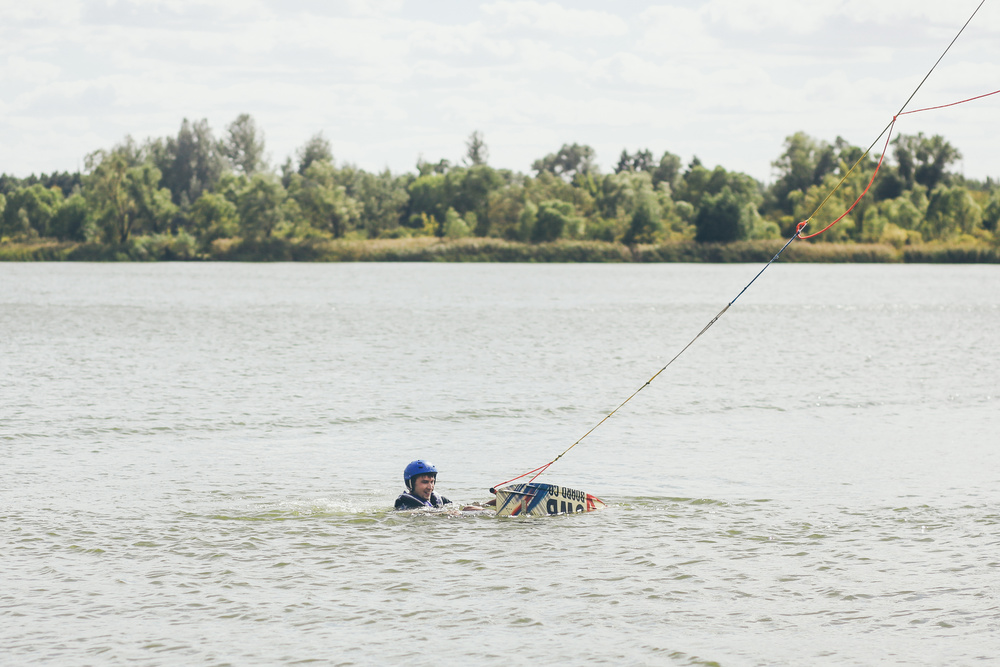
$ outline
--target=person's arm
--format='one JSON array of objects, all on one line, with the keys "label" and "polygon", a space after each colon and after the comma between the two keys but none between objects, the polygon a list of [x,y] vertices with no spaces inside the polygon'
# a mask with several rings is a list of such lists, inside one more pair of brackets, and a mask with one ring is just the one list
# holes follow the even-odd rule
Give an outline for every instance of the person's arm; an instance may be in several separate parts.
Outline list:
[{"label": "person's arm", "polygon": [[493,499],[484,503],[480,503],[469,505],[462,507],[463,511],[480,511],[485,509],[488,507],[493,507],[496,505],[496,501],[497,500]]}]

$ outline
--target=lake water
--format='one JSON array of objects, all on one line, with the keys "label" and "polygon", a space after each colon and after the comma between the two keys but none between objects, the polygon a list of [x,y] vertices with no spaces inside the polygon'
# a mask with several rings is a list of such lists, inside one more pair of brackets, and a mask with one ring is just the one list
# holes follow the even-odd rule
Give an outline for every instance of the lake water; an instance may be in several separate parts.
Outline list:
[{"label": "lake water", "polygon": [[486,512],[415,516],[390,512],[407,461],[426,457],[439,467],[438,491],[461,503],[487,499],[489,487],[553,459],[666,363],[755,275],[757,265],[184,264],[0,264],[0,664],[260,665],[299,664],[509,665],[518,663],[612,665],[995,665],[1000,650],[1000,266],[775,265],[663,375],[539,479],[592,492],[610,505],[599,513],[534,519],[497,519]]}]

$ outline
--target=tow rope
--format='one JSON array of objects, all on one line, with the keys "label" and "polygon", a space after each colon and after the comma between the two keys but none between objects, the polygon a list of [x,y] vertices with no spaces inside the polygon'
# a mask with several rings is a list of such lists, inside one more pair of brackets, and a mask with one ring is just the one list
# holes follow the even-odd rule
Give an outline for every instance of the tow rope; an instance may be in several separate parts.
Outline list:
[{"label": "tow rope", "polygon": [[[977,100],[1000,93],[998,90],[955,102],[908,111],[904,110],[964,31],[986,1],[982,0],[962,27],[892,119],[868,148],[827,195],[809,217],[796,224],[795,231],[777,252],[726,306],[716,315],[673,357],[648,380],[556,457],[547,463],[492,487],[491,492],[509,483],[531,475],[530,482],[535,480],[615,414],[644,389],[648,386],[716,323],[783,252],[796,239],[811,239],[824,233],[838,223],[852,211],[870,189],[882,165],[896,122],[900,116],[945,108]],[[804,236],[803,231],[845,182],[850,175],[863,161],[884,135],[885,144],[874,171],[866,187],[846,211],[819,231]]]}]

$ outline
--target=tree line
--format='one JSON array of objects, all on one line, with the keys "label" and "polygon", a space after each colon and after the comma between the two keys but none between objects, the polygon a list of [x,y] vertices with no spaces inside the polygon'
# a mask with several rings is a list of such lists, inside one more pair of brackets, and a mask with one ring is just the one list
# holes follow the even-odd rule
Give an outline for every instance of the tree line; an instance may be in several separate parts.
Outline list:
[{"label": "tree line", "polygon": [[[658,159],[649,149],[623,150],[612,173],[601,173],[590,146],[573,143],[532,162],[530,175],[489,166],[489,150],[480,131],[470,134],[461,163],[419,161],[412,173],[370,172],[335,160],[330,141],[318,132],[280,165],[269,165],[263,132],[249,114],[241,114],[217,138],[206,120],[182,122],[177,135],[137,142],[129,137],[119,144],[87,155],[83,172],[45,174],[21,178],[0,174],[0,242],[29,243],[48,239],[129,248],[154,245],[173,247],[177,256],[212,256],[212,250],[238,243],[273,240],[401,238],[427,235],[446,238],[491,237],[534,244],[565,240],[593,240],[635,245],[689,241],[717,243],[786,237],[845,179],[810,227],[816,229],[844,211],[866,187],[879,159],[839,137],[831,143],[798,132],[786,138],[781,155],[773,162],[776,178],[768,185],[744,173],[703,165],[697,156],[687,164],[667,150]],[[1000,214],[1000,187],[994,180],[974,181],[952,171],[961,153],[941,136],[897,135],[873,187],[848,217],[817,240],[850,243],[888,243],[898,247],[935,241],[995,245]]]}]

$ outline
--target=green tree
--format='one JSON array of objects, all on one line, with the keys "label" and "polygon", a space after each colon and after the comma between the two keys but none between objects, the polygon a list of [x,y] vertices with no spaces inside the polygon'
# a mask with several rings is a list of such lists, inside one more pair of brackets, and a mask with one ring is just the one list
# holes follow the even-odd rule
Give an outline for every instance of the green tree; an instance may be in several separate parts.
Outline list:
[{"label": "green tree", "polygon": [[51,221],[51,229],[52,235],[61,240],[78,241],[90,241],[97,233],[93,226],[87,201],[81,192],[76,192],[62,202]]},{"label": "green tree", "polygon": [[55,235],[51,226],[52,221],[63,200],[63,194],[58,187],[47,188],[36,182],[33,186],[22,187],[8,195],[0,236],[16,236],[24,238],[39,236],[47,237]]},{"label": "green tree", "polygon": [[214,189],[226,166],[226,161],[206,119],[191,123],[186,117],[182,123],[177,136],[152,142],[148,149],[153,162],[162,174],[162,182],[171,192],[172,202],[185,209],[205,191]]},{"label": "green tree", "polygon": [[132,199],[129,181],[129,157],[124,151],[98,151],[87,156],[87,169],[89,173],[85,182],[85,192],[89,203],[104,233],[107,243],[122,244],[128,241],[136,224],[137,203]]},{"label": "green tree", "polygon": [[731,197],[735,197],[741,210],[750,204],[756,209],[763,201],[763,189],[761,184],[749,175],[739,172],[730,172],[718,165],[712,170],[708,170],[695,158],[683,176],[679,179],[674,196],[675,200],[688,202],[694,207],[695,218],[710,197],[714,197],[711,206],[720,206],[718,196],[727,188]]},{"label": "green tree", "polygon": [[744,200],[740,217],[740,229],[739,236],[740,240],[758,240],[775,239],[781,237],[781,231],[777,223],[762,217],[756,204]]},{"label": "green tree", "polygon": [[630,203],[634,196],[633,179],[631,174],[620,172],[604,175],[596,181],[596,186],[593,193],[595,211],[598,216],[604,219],[611,220],[623,218],[631,208]]},{"label": "green tree", "polygon": [[597,188],[596,182],[590,180],[591,174],[578,174],[573,182],[569,182],[547,171],[543,171],[538,177],[524,180],[525,197],[539,206],[544,202],[551,200],[558,200],[571,203],[576,214],[585,217],[592,216],[595,212],[595,198],[593,193]]},{"label": "green tree", "polygon": [[337,169],[327,160],[318,160],[308,165],[302,175],[296,174],[292,177],[288,190],[289,194],[298,205],[302,215],[311,227],[339,238],[355,227],[359,219],[360,207],[357,202],[346,194],[346,187],[337,182]]},{"label": "green tree", "polygon": [[260,239],[270,238],[275,230],[285,219],[284,205],[288,194],[276,176],[256,172],[249,180],[246,185],[237,195],[236,204],[243,235],[248,238]]},{"label": "green tree", "polygon": [[699,242],[728,243],[741,239],[740,226],[743,207],[739,197],[726,185],[716,194],[710,194],[704,197],[695,220],[696,233],[695,240]]},{"label": "green tree", "polygon": [[922,222],[926,211],[926,198],[924,202],[925,209],[918,208],[911,197],[901,196],[894,199],[884,200],[878,204],[879,212],[888,222],[906,230],[916,230]]},{"label": "green tree", "polygon": [[853,149],[841,136],[832,144],[814,139],[804,132],[798,132],[785,138],[785,151],[772,165],[778,176],[768,193],[775,206],[784,213],[791,214],[795,205],[790,195],[795,192],[804,192],[810,187],[822,183],[825,177],[836,170],[840,159],[847,159],[845,152]]},{"label": "green tree", "polygon": [[531,201],[526,201],[519,215],[517,233],[514,239],[524,242],[529,242],[533,235],[539,209],[538,206]]},{"label": "green tree", "polygon": [[404,218],[409,200],[408,186],[412,181],[412,175],[395,176],[387,169],[375,174],[351,167],[340,169],[340,182],[346,183],[348,197],[354,200],[360,208],[358,225],[364,229],[369,238],[376,238],[399,227]]},{"label": "green tree", "polygon": [[859,147],[841,144],[836,170],[825,175],[821,183],[810,187],[804,191],[798,190],[791,192],[788,199],[793,203],[794,218],[784,232],[792,234],[794,223],[812,217],[806,232],[816,232],[843,214],[857,201],[851,213],[816,240],[827,242],[840,242],[858,240],[864,235],[863,221],[868,210],[877,204],[871,194],[861,197],[870,182],[877,163],[870,154],[861,159],[865,152]]},{"label": "green tree", "polygon": [[[527,241],[531,232],[524,234],[521,225],[521,217],[526,205],[525,188],[522,181],[515,176],[515,181],[505,186],[491,191],[488,196],[487,209],[489,214],[487,235],[506,239]],[[477,220],[481,229],[483,225],[481,220]]]},{"label": "green tree", "polygon": [[779,158],[771,164],[779,176],[771,189],[778,206],[782,210],[790,213],[792,208],[788,198],[789,194],[794,191],[803,191],[816,183],[817,152],[821,144],[804,132],[798,132],[785,138],[785,150]]},{"label": "green tree", "polygon": [[626,171],[604,175],[598,181],[593,196],[596,211],[602,219],[622,223],[634,212],[638,195],[643,188],[643,181],[644,175],[639,175]]},{"label": "green tree", "polygon": [[644,171],[651,172],[654,168],[652,152],[647,149],[638,150],[633,154],[629,154],[627,150],[623,149],[615,169],[616,174],[627,171],[634,172]]},{"label": "green tree", "polygon": [[898,163],[897,171],[904,184],[904,189],[911,189],[915,183],[922,185],[930,191],[945,180],[948,166],[961,159],[961,153],[941,136],[937,135],[927,138],[922,132],[915,135],[900,134],[893,141],[894,155]]},{"label": "green tree", "polygon": [[505,186],[507,182],[504,173],[485,164],[481,164],[472,167],[451,169],[445,177],[446,193],[450,204],[468,221],[471,213],[477,221],[472,230],[478,236],[485,236],[489,235],[493,220],[489,206],[490,202],[490,193]]},{"label": "green tree", "polygon": [[625,244],[648,243],[683,236],[683,222],[677,214],[674,202],[671,197],[669,185],[665,182],[654,188],[651,172],[625,170],[597,179],[594,195],[595,214],[589,217],[587,232],[589,238],[610,241],[620,238]]},{"label": "green tree", "polygon": [[1000,221],[1000,189],[995,189],[993,192],[984,209],[982,223],[984,228],[992,232],[996,232],[998,228],[998,221]]},{"label": "green tree", "polygon": [[444,226],[444,236],[450,239],[454,239],[468,237],[471,233],[469,225],[462,219],[454,208],[449,207],[445,214]]},{"label": "green tree", "polygon": [[477,130],[472,133],[466,142],[466,147],[465,164],[470,167],[485,166],[487,163],[489,155],[488,147],[485,143],[482,133]]},{"label": "green tree", "polygon": [[681,161],[680,157],[666,150],[661,157],[659,162],[652,171],[652,183],[655,188],[661,183],[666,183],[673,191],[681,172]]},{"label": "green tree", "polygon": [[620,153],[618,162],[614,169],[614,173],[618,174],[624,171],[631,171],[631,157],[627,149],[623,148],[622,152]]},{"label": "green tree", "polygon": [[232,169],[246,176],[251,176],[267,169],[267,161],[265,155],[265,140],[263,131],[259,129],[251,115],[245,113],[240,115],[227,127],[226,135],[220,143],[219,150],[228,161]]},{"label": "green tree", "polygon": [[982,208],[976,203],[968,189],[960,186],[951,187],[942,185],[936,188],[931,192],[924,222],[920,230],[926,240],[949,240],[961,234],[971,235],[981,225],[983,214]]},{"label": "green tree", "polygon": [[663,231],[663,225],[660,205],[654,193],[650,190],[644,190],[638,195],[636,205],[632,214],[629,226],[622,241],[627,245],[633,245],[637,243],[652,243],[660,238]]},{"label": "green tree", "polygon": [[450,204],[446,189],[446,179],[444,174],[428,173],[417,178],[409,186],[409,205],[407,213],[408,226],[415,227],[422,226],[418,221],[424,216],[434,219],[437,224],[443,222],[445,213]]},{"label": "green tree", "polygon": [[69,197],[82,183],[80,172],[53,172],[49,174],[43,173],[38,176],[33,175],[23,178],[19,178],[6,174],[0,174],[0,194],[8,195],[19,189],[33,185],[39,184],[48,189],[55,187],[61,190],[64,197]]},{"label": "green tree", "polygon": [[139,229],[151,231],[157,233],[169,233],[169,222],[176,215],[178,208],[172,203],[169,189],[160,187],[161,175],[159,171],[153,164],[146,162],[129,170],[127,183],[130,189],[131,196],[136,203],[136,221]]},{"label": "green tree", "polygon": [[[908,243],[922,241],[922,235],[918,230],[923,223],[924,213],[913,201],[913,197],[903,195],[892,199],[888,199],[878,202],[877,206],[869,209],[862,220],[862,231],[860,240],[867,242],[887,242],[899,246]],[[922,201],[926,208],[926,197]]]},{"label": "green tree", "polygon": [[533,162],[532,168],[538,176],[545,172],[564,179],[570,181],[578,174],[587,174],[595,171],[594,161],[596,153],[590,146],[573,143],[563,145],[558,152],[546,156]]},{"label": "green tree", "polygon": [[[511,176],[509,172],[494,169],[483,164],[470,167],[455,167],[442,174],[427,171],[409,184],[409,205],[406,217],[416,221],[423,215],[431,216],[439,223],[443,223],[446,210],[452,206],[460,216],[467,220],[476,219],[475,233],[480,236],[490,235],[494,217],[491,211],[491,193],[506,186]],[[408,226],[420,226],[415,223]]]},{"label": "green tree", "polygon": [[222,194],[210,192],[204,192],[192,205],[190,214],[195,233],[202,245],[206,246],[216,239],[235,237],[239,232],[239,219],[236,205]]},{"label": "green tree", "polygon": [[575,215],[574,208],[571,203],[557,200],[543,202],[538,206],[536,218],[531,231],[530,240],[535,243],[555,241],[563,236],[565,232],[579,226],[582,221]]},{"label": "green tree", "polygon": [[727,172],[720,166],[709,172],[700,165],[693,165],[686,173],[679,188],[679,197],[683,194],[694,209],[695,240],[699,242],[713,242],[726,243],[739,240],[775,238],[781,232],[775,223],[762,219],[758,211],[762,198],[760,183],[750,176],[737,172]]},{"label": "green tree", "polygon": [[882,215],[878,207],[870,207],[866,212],[862,220],[861,228],[861,232],[858,240],[865,243],[876,243],[881,241],[885,235],[889,224],[888,219]]},{"label": "green tree", "polygon": [[98,151],[88,156],[86,161],[88,173],[85,183],[84,193],[107,242],[114,244],[125,244],[139,231],[164,232],[169,221],[177,211],[177,207],[172,204],[170,190],[158,187],[162,176],[158,169],[150,163],[142,163],[136,166],[129,166],[132,157],[127,150],[116,149],[110,152]]},{"label": "green tree", "polygon": [[324,136],[321,131],[311,137],[297,152],[298,162],[298,174],[305,174],[306,170],[315,162],[322,161],[332,165],[334,164],[334,158],[331,144]]}]

